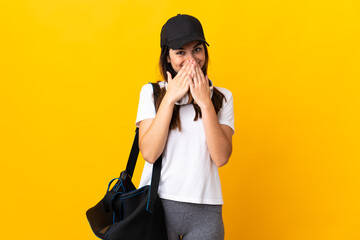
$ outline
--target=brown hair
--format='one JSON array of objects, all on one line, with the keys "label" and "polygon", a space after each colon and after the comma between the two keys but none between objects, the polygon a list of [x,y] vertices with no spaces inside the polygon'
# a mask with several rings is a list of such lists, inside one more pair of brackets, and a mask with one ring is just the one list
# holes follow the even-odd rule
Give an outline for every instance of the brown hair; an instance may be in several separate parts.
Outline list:
[{"label": "brown hair", "polygon": [[[173,79],[177,74],[172,67],[171,64],[167,62],[167,58],[169,55],[169,47],[165,45],[165,46],[161,48],[161,53],[159,63],[160,74],[167,83],[167,76],[166,71],[169,71]],[[226,99],[224,95],[215,87],[213,87],[213,91],[212,102],[214,106],[216,114],[221,110],[223,98],[226,102]],[[173,113],[170,125],[170,129],[174,129],[179,128],[179,131],[181,131],[180,115],[179,112],[181,105],[174,105]],[[155,106],[156,104],[156,111],[157,111],[164,96],[166,92],[165,88],[161,88],[157,94],[156,101]],[[206,76],[207,72],[209,58],[207,46],[203,44],[205,51],[205,63],[202,69],[204,76]],[[195,113],[194,121],[197,121],[199,117],[202,118],[201,108],[196,104],[192,103],[193,107],[194,107]]]}]

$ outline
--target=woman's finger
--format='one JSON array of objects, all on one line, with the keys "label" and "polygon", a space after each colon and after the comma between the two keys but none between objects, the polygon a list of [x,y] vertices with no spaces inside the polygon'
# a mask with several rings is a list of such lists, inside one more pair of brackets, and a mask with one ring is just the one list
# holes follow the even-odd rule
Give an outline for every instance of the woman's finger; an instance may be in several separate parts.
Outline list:
[{"label": "woman's finger", "polygon": [[183,73],[186,66],[186,64],[184,64],[181,68],[177,74],[177,76],[181,76]]},{"label": "woman's finger", "polygon": [[194,81],[196,86],[198,86],[200,84],[201,78],[199,72],[199,67],[200,66],[196,65],[194,67],[194,76],[195,74]]},{"label": "woman's finger", "polygon": [[195,75],[195,67],[194,63],[192,63],[190,69],[189,70],[189,74],[192,81],[193,81],[193,79]]},{"label": "woman's finger", "polygon": [[184,83],[187,84],[191,81],[191,77],[189,73],[184,79]]},{"label": "woman's finger", "polygon": [[194,87],[195,87],[193,79],[190,79],[189,82],[190,90],[193,91]]},{"label": "woman's finger", "polygon": [[204,80],[204,76],[202,71],[199,65],[197,67],[198,78],[200,82],[203,82]]},{"label": "woman's finger", "polygon": [[183,73],[180,77],[180,78],[183,82],[184,80],[188,75],[189,77],[191,66],[191,64],[187,64],[186,68],[185,68]]},{"label": "woman's finger", "polygon": [[186,76],[186,72],[188,65],[189,67],[189,61],[186,61],[185,63],[179,71],[177,75],[178,77],[179,75],[179,78],[183,77],[185,73]]},{"label": "woman's finger", "polygon": [[167,76],[167,80],[168,82],[172,81],[172,77],[170,72],[168,71],[166,71]]}]

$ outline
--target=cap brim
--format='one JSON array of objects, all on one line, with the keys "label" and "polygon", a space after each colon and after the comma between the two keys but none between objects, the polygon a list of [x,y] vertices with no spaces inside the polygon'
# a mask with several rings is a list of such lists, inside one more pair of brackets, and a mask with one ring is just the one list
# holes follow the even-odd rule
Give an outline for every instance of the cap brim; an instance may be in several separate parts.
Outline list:
[{"label": "cap brim", "polygon": [[192,41],[200,41],[206,43],[209,47],[209,45],[205,40],[205,39],[199,36],[187,36],[189,37],[185,37],[177,39],[176,39],[172,41],[167,44],[170,48],[175,50],[176,49],[180,48],[186,44]]}]

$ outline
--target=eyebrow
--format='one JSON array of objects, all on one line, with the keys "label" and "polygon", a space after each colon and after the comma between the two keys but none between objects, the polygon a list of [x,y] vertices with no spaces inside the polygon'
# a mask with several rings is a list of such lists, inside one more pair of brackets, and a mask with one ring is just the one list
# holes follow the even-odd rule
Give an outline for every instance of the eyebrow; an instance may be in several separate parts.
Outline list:
[{"label": "eyebrow", "polygon": [[[198,44],[193,47],[195,48],[203,43],[201,42],[198,43]],[[177,48],[183,50],[184,50],[184,48],[180,47],[182,48]]]}]

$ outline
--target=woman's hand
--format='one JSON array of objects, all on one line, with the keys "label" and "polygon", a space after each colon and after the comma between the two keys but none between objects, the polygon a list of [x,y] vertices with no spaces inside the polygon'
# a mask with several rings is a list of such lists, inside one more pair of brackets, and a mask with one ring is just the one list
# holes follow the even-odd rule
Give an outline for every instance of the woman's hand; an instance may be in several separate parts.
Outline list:
[{"label": "woman's hand", "polygon": [[194,99],[194,103],[198,104],[200,108],[207,105],[207,104],[211,104],[210,91],[208,76],[204,76],[204,75],[198,63],[194,62],[192,64],[192,70],[191,77],[192,75],[192,80],[190,83],[190,90],[191,94]]},{"label": "woman's hand", "polygon": [[184,64],[177,74],[173,80],[170,72],[166,72],[168,77],[167,90],[166,94],[174,103],[181,99],[189,90],[191,79],[191,61],[186,60],[188,61]]}]

